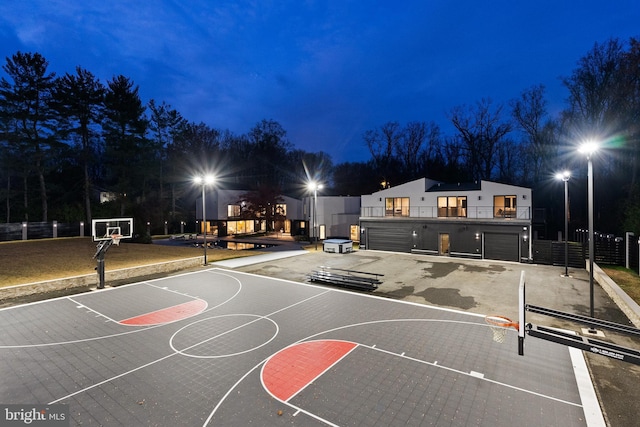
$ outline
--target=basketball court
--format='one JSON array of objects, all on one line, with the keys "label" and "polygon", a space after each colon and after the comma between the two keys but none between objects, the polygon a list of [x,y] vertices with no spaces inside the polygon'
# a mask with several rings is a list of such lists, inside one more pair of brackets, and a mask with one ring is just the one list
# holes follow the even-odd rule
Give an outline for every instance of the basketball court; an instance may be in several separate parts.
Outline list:
[{"label": "basketball court", "polygon": [[3,309],[0,314],[3,332],[0,343],[1,404],[67,404],[72,425],[173,425],[206,426],[289,425],[310,426],[389,425],[604,426],[603,420],[581,351],[543,340],[527,339],[525,356],[518,356],[518,332],[511,327],[502,343],[496,343],[484,316],[221,269],[212,269]]}]

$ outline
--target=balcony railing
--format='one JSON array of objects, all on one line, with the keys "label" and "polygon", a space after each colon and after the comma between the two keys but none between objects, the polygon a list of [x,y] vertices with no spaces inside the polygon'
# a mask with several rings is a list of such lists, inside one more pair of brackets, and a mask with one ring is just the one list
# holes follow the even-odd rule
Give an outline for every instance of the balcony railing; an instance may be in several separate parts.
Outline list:
[{"label": "balcony railing", "polygon": [[408,215],[394,214],[385,210],[384,206],[375,206],[369,207],[363,206],[361,209],[361,217],[380,218],[430,218],[453,219],[457,218],[464,219],[491,219],[506,220],[510,219],[527,220],[531,219],[531,207],[520,207],[515,209],[495,208],[492,206],[478,206],[463,208],[439,208],[435,206],[414,206],[409,208]]}]

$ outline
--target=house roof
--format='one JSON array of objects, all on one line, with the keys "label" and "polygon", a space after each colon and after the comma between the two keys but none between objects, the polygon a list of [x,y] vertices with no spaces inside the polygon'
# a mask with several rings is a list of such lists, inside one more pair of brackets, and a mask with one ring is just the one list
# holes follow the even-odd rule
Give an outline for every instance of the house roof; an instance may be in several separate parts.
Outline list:
[{"label": "house roof", "polygon": [[437,183],[426,190],[426,192],[432,192],[455,191],[468,191],[481,190],[481,182],[471,182],[469,183]]}]

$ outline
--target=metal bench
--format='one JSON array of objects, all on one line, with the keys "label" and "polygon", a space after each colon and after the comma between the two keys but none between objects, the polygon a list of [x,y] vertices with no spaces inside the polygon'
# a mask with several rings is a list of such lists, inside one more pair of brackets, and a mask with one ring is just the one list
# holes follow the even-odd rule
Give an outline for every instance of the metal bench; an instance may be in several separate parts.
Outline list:
[{"label": "metal bench", "polygon": [[307,277],[309,281],[329,284],[349,288],[371,291],[376,289],[382,281],[378,278],[384,276],[381,274],[350,270],[346,270],[322,266],[317,270],[313,270]]}]

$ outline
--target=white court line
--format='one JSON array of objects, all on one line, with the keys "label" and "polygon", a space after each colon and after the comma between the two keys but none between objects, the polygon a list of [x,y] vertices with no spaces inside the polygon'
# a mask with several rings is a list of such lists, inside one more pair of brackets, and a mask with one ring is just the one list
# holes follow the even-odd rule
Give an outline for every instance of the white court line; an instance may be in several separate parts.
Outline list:
[{"label": "white court line", "polygon": [[[53,342],[51,343],[29,344],[7,345],[0,345],[0,349],[32,348],[74,344],[118,337],[136,333],[141,333],[151,329],[162,327],[186,319],[175,320],[177,321],[154,325],[146,327],[137,327],[136,329],[102,336],[98,336],[73,340]],[[228,274],[206,270],[211,274],[218,274],[232,279],[237,282],[239,286],[236,292],[226,300],[217,305],[202,311],[200,315],[215,309],[234,299],[239,294],[242,289],[242,284],[239,279]],[[74,300],[69,296],[65,296],[49,300],[45,300],[32,303],[24,304],[24,306],[35,304],[41,304],[50,301],[63,300],[67,300],[72,302],[98,314],[120,326],[127,326],[105,316],[96,311],[91,309],[84,304]],[[146,284],[145,282],[140,282],[116,288],[103,289],[101,292],[114,291],[125,286],[136,286]],[[161,278],[153,280],[170,280],[170,278]],[[196,272],[187,273],[180,275],[196,274]]]},{"label": "white court line", "polygon": [[583,406],[586,422],[588,427],[606,427],[606,424],[589,373],[582,351],[569,346],[569,353],[573,366],[579,393]]},{"label": "white court line", "polygon": [[[427,306],[423,304],[413,303],[401,301],[395,301],[393,302],[400,303],[407,303],[429,309],[434,309],[444,311],[448,311],[462,314],[466,315],[477,316],[483,316],[478,314],[473,314],[461,311]],[[242,380],[242,379],[234,385],[227,394],[222,399],[218,404],[214,410],[210,415],[207,422],[205,422],[205,425],[210,421],[216,410],[221,404],[232,389],[236,387]],[[133,372],[134,371],[153,364],[172,356],[176,354],[170,354],[162,358],[144,365],[129,372]],[[321,287],[313,285],[303,284],[296,282],[289,281],[283,280],[283,281],[292,283],[297,285],[301,285],[315,287],[319,289],[326,289]],[[91,388],[95,387],[116,378],[122,377],[128,373],[126,372],[111,379],[90,387]],[[335,289],[331,289],[326,292],[343,292],[348,293],[351,295],[356,295],[351,292]],[[239,280],[231,275],[210,271],[210,273],[217,274],[225,275],[231,277],[239,282]],[[265,361],[263,361],[242,377],[245,378],[251,372],[261,365]],[[123,335],[134,332],[140,332],[138,331],[128,331],[128,332],[117,334],[111,335],[110,337],[121,335]],[[91,340],[96,338],[82,340],[70,341],[67,343],[79,342]],[[366,295],[358,295],[361,296],[379,299],[379,297],[372,296]],[[64,397],[51,403],[56,403],[68,397]],[[397,319],[397,321],[407,321],[407,319]],[[416,320],[423,321],[428,319],[414,319]],[[596,397],[595,401],[598,408],[599,408]],[[603,424],[593,424],[593,426],[600,425],[605,425]],[[167,278],[157,279],[158,280],[166,280]],[[313,336],[328,332],[326,331],[323,332]],[[79,391],[73,394],[74,395],[83,391]],[[262,277],[263,276],[253,275],[252,276]],[[277,311],[281,311],[287,309],[285,308]],[[247,273],[239,273],[243,274],[252,275]],[[592,425],[591,423],[587,424],[591,427]],[[470,323],[468,322],[458,322],[461,323]],[[42,344],[45,345],[54,345],[52,344]],[[187,274],[195,274],[193,273],[184,273]],[[150,329],[152,328],[146,328],[143,330]],[[103,337],[99,337],[98,339],[105,338]],[[593,392],[592,386],[590,391]],[[343,327],[335,329],[342,329]],[[6,346],[0,348],[7,348]],[[433,364],[436,365],[437,361]],[[114,288],[109,290],[115,290]],[[61,298],[67,298],[66,296]],[[42,303],[41,301],[36,303]],[[138,285],[136,284],[130,284],[133,285]],[[298,341],[302,342],[303,340]],[[213,309],[214,307],[210,308]]]},{"label": "white court line", "polygon": [[[357,344],[346,353],[344,354],[337,360],[320,373],[310,381],[303,387],[301,388],[294,394],[287,399],[287,403],[305,389],[311,384],[319,378],[325,373],[329,371],[330,369],[356,349],[358,345],[357,343],[354,344]],[[264,370],[264,367],[266,364],[262,366]],[[261,376],[261,383],[262,381],[262,374]]]},{"label": "white court line", "polygon": [[[572,360],[575,356],[573,348],[569,347],[571,357],[574,369],[574,375],[578,384],[580,396],[587,423],[589,427],[600,427],[605,425],[599,402],[595,393],[594,387],[583,359],[581,365],[579,361]],[[405,304],[441,311],[463,314],[469,316],[486,317],[481,314],[473,313],[441,307],[432,306],[409,301],[384,299],[387,301],[392,301],[396,303]],[[331,289],[332,292],[340,292],[367,298],[380,299],[382,298],[374,295],[358,294],[346,290],[336,289]],[[294,284],[325,289],[316,285],[296,282],[284,279],[272,278],[271,279]],[[258,277],[265,277],[256,274],[237,271],[233,271],[234,274],[240,274]],[[301,342],[313,338],[325,332],[310,336],[297,342]],[[438,365],[438,361],[434,361],[433,366]],[[342,328],[337,328],[327,332],[331,332]],[[375,345],[371,348],[375,349]]]},{"label": "white court line", "polygon": [[391,355],[412,361],[446,370],[452,372],[462,375],[479,379],[479,380],[484,381],[515,390],[565,404],[576,407],[583,407],[582,403],[577,403],[536,392],[495,380],[487,378],[482,374],[476,372],[474,376],[474,371],[466,372],[439,364],[440,365],[423,360],[396,353],[378,348],[374,348],[360,343],[360,346]]},{"label": "white court line", "polygon": [[[165,360],[171,357],[183,354],[179,352],[173,352],[165,356],[145,364],[109,378],[87,387],[81,389],[48,403],[49,405],[57,403],[84,392],[100,386],[104,384],[127,375]],[[303,300],[299,301],[265,316],[260,317],[267,318],[276,313],[298,305],[326,293],[324,292],[312,296]],[[201,344],[202,343],[197,343],[182,350],[183,351],[187,351]]]},{"label": "white court line", "polygon": [[117,321],[81,303],[75,300],[71,297],[67,297],[67,299],[71,301],[80,307],[85,309],[92,313],[96,314],[98,317],[102,317],[106,319],[111,322],[118,323]]},{"label": "white court line", "polygon": [[[279,332],[279,327],[277,323],[271,319],[260,315],[248,314],[230,314],[205,318],[186,325],[175,332],[171,337],[169,341],[170,348],[176,352],[181,354],[186,357],[190,357],[200,359],[208,359],[232,357],[247,353],[253,351],[266,345],[275,339]],[[217,339],[226,335],[237,331],[261,320],[269,320],[275,327],[275,332],[272,337],[257,346],[233,353],[214,355],[196,355],[184,352],[193,348],[194,346],[187,347],[185,350],[180,350],[175,347],[173,342],[176,336],[184,330],[202,322],[228,317],[243,317],[254,317],[255,319],[210,337],[196,344],[198,346]]]},{"label": "white court line", "polygon": [[140,282],[141,285],[145,285],[151,287],[161,290],[165,291],[179,295],[184,296],[191,298],[195,300],[201,300],[202,298],[188,294],[187,293],[178,291],[173,289],[169,289],[168,287],[164,286],[159,286],[147,281],[143,281],[145,282]]},{"label": "white court line", "polygon": [[[443,307],[428,305],[411,301],[391,299],[363,293],[358,293],[348,290],[336,288],[329,288],[331,292],[343,293],[353,296],[357,295],[358,297],[367,298],[371,298],[379,301],[382,300],[400,304],[404,304],[431,310],[455,313],[471,317],[486,318],[484,314],[470,312]],[[220,268],[215,268],[212,270],[219,270],[230,274],[245,275],[263,279],[265,278],[298,286],[309,287],[324,290],[328,288],[326,287],[304,282],[298,282],[291,280],[265,276],[246,272],[231,270],[227,270]]]},{"label": "white court line", "polygon": [[[430,319],[387,319],[350,324],[319,332],[310,336],[297,341],[274,353],[258,363],[248,371],[234,384],[229,389],[221,398],[203,424],[203,427],[207,427],[215,414],[236,387],[258,368],[265,365],[267,361],[282,350],[293,346],[300,343],[313,341],[316,337],[340,330],[365,325],[399,322],[419,322],[452,323],[466,324],[483,327],[488,326],[481,323],[452,320]],[[475,375],[473,371],[469,372],[462,371],[439,364],[438,361],[430,362],[400,354],[377,348],[375,344],[371,346],[357,343],[355,343],[359,346],[402,358],[460,374],[498,385],[502,386],[575,407],[583,407],[583,404],[568,401],[522,388],[486,378],[481,373],[482,377]],[[337,425],[289,402],[289,401],[284,402],[272,395],[264,385],[261,376],[260,380],[263,385],[264,390],[275,399],[291,407],[297,413],[303,413],[332,427],[338,427]]]}]

